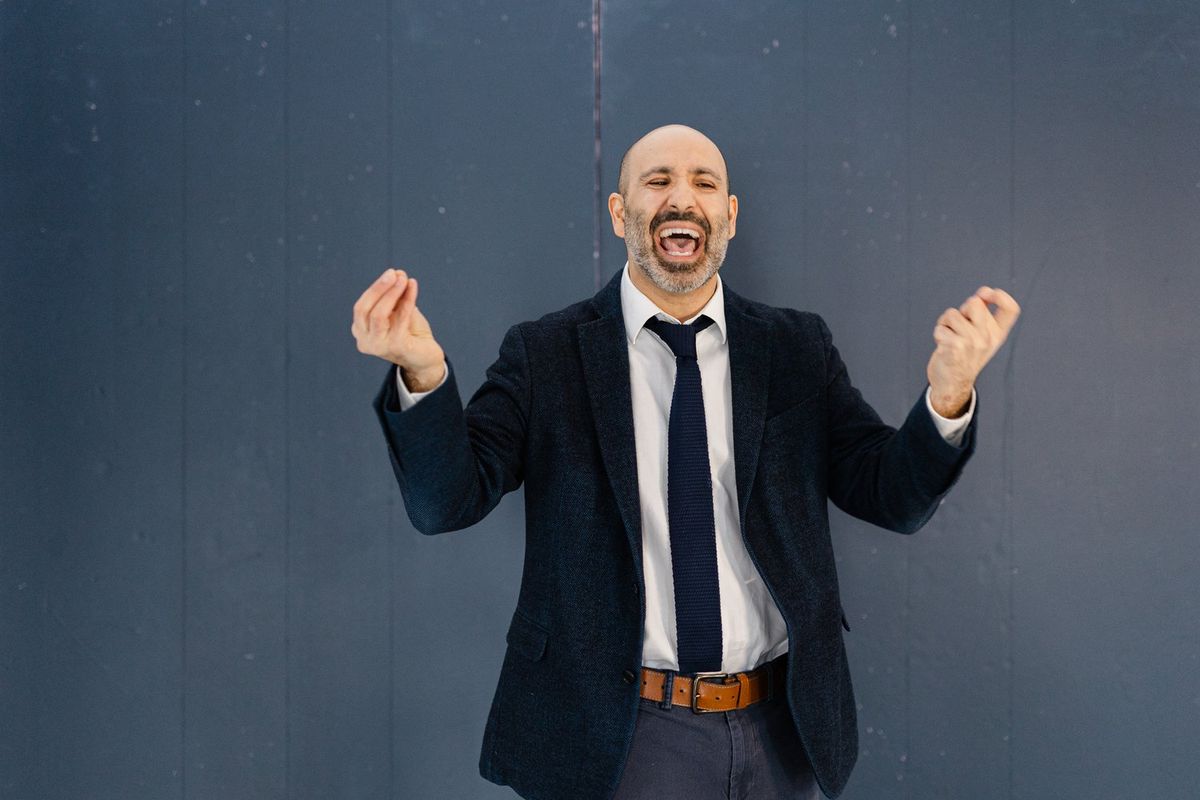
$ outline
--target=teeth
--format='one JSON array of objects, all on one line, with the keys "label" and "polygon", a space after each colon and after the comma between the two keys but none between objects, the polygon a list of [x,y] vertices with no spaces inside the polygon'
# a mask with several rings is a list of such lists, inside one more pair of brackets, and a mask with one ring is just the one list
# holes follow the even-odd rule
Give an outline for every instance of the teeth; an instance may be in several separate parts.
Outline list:
[{"label": "teeth", "polygon": [[687,235],[696,240],[698,240],[699,236],[696,232],[689,229],[681,228],[665,228],[659,233],[660,238],[678,234]]}]

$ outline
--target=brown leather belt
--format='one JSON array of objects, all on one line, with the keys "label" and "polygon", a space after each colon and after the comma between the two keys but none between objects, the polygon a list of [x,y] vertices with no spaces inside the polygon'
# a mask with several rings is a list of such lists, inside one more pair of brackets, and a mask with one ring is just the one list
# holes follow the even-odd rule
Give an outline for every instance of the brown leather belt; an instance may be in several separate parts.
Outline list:
[{"label": "brown leather belt", "polygon": [[670,693],[670,705],[690,708],[696,713],[708,713],[738,710],[771,697],[773,692],[781,697],[785,690],[786,668],[786,653],[754,670],[735,673],[696,673],[695,677],[646,667],[642,668],[641,697],[664,705],[664,693]]}]

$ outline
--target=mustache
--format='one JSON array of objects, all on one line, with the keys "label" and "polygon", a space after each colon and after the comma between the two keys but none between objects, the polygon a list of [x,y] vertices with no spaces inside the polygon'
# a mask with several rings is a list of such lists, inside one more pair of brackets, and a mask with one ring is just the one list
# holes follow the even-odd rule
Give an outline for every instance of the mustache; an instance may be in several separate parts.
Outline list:
[{"label": "mustache", "polygon": [[675,221],[690,222],[696,225],[702,229],[707,237],[711,232],[711,228],[707,220],[697,214],[674,211],[664,211],[654,216],[649,225],[649,231],[652,233],[662,225],[668,222]]}]

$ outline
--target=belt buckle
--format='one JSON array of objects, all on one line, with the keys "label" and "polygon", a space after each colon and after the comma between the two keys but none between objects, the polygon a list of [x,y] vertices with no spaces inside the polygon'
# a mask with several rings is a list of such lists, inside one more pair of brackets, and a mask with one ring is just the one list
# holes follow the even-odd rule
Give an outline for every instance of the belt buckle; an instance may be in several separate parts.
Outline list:
[{"label": "belt buckle", "polygon": [[693,683],[691,695],[691,708],[692,712],[698,714],[717,713],[721,713],[719,709],[703,709],[698,706],[700,686],[703,680],[710,679],[724,679],[729,677],[729,673],[719,672],[697,672],[692,674]]}]

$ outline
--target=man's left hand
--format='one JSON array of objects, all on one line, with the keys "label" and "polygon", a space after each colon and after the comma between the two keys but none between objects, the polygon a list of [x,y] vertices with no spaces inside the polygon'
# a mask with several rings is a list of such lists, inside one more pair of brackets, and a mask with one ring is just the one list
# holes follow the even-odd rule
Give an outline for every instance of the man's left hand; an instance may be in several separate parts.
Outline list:
[{"label": "man's left hand", "polygon": [[[933,335],[937,346],[928,363],[927,376],[931,389],[931,400],[934,410],[943,417],[954,419],[963,415],[969,406],[975,380],[982,369],[1003,344],[1020,314],[1020,308],[1016,301],[1004,290],[984,286],[979,289],[958,308],[948,308],[938,319]],[[996,306],[995,314],[988,306]]]}]

